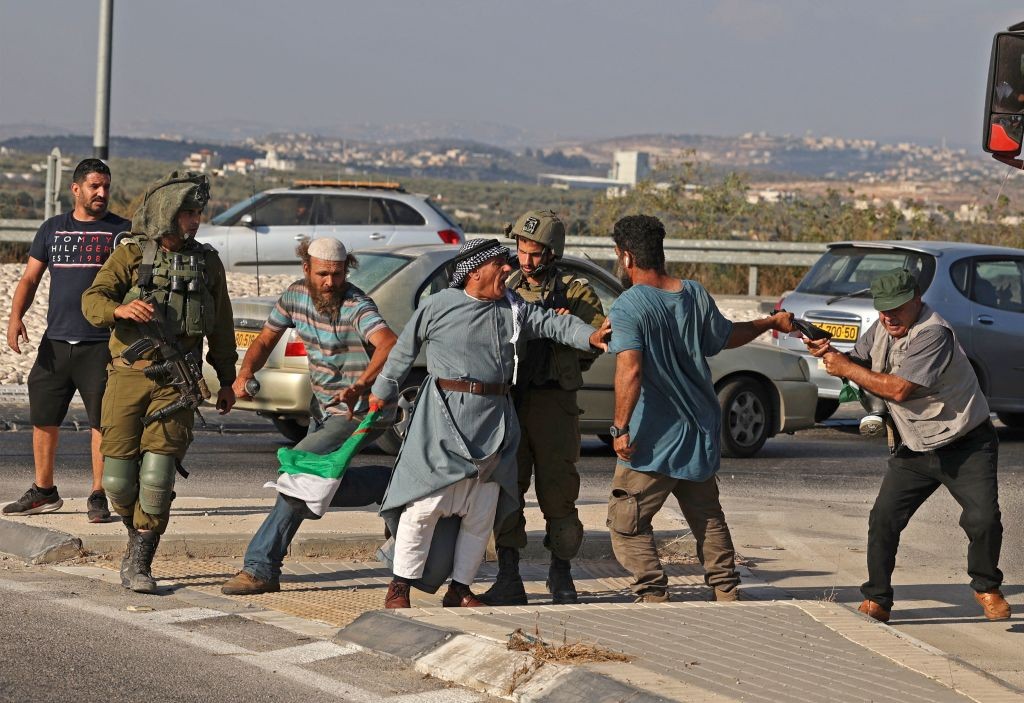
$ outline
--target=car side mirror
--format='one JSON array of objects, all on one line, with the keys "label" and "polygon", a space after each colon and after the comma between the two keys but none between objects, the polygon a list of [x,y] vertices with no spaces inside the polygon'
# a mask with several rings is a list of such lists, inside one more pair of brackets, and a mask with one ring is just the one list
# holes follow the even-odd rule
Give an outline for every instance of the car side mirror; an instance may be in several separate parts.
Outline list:
[{"label": "car side mirror", "polygon": [[993,40],[986,96],[983,142],[983,149],[999,160],[1012,159],[1020,154],[1024,143],[1024,22],[1010,27],[1006,32],[997,33]]},{"label": "car side mirror", "polygon": [[249,228],[254,229],[258,226],[254,219],[253,215],[250,213],[246,213],[240,217],[238,221],[241,225]]}]

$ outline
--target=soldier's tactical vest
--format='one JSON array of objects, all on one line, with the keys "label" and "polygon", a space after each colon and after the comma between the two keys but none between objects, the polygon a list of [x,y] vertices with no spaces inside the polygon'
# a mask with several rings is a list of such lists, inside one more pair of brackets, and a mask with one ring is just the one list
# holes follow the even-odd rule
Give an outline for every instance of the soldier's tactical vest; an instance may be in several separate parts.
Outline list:
[{"label": "soldier's tactical vest", "polygon": [[905,445],[912,450],[920,452],[936,449],[954,441],[979,425],[989,417],[989,407],[977,381],[977,377],[952,328],[947,321],[926,305],[922,309],[919,317],[904,337],[894,340],[878,322],[871,351],[872,370],[881,373],[895,373],[901,367],[911,342],[922,331],[935,326],[945,327],[953,333],[954,347],[952,358],[934,385],[918,389],[910,398],[902,402],[885,401]]},{"label": "soldier's tactical vest", "polygon": [[[527,342],[525,358],[520,367],[518,385],[529,387],[550,387],[573,391],[579,389],[583,384],[580,354],[576,349],[544,339],[535,339]],[[553,284],[540,290],[529,289],[525,284],[525,277],[520,270],[509,275],[506,285],[529,303],[538,305],[546,309],[570,308],[568,292],[574,282],[585,284],[587,280],[578,278],[572,274],[557,273],[551,277]],[[591,359],[581,363],[589,367]]]},{"label": "soldier's tactical vest", "polygon": [[195,337],[210,334],[215,323],[215,304],[207,279],[207,255],[215,250],[209,245],[192,242],[178,252],[167,252],[155,240],[126,238],[120,244],[133,244],[142,248],[143,256],[136,279],[136,285],[129,290],[121,303],[125,304],[148,295],[160,309],[166,321],[165,333],[171,337]]}]

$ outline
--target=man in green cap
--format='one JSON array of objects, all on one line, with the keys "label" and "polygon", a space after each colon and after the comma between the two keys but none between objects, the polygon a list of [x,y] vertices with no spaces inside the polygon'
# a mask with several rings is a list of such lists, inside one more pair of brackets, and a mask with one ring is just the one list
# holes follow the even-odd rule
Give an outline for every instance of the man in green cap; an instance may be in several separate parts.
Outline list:
[{"label": "man in green cap", "polygon": [[[547,584],[555,604],[577,603],[577,594],[571,575],[570,560],[577,555],[584,530],[575,505],[581,483],[576,466],[580,446],[579,413],[576,394],[582,383],[582,374],[597,356],[592,352],[584,352],[548,339],[536,339],[528,342],[513,392],[521,434],[517,456],[518,469],[519,509],[500,524],[495,536],[500,571],[493,586],[479,598],[490,605],[526,605],[527,597],[518,567],[519,553],[527,544],[524,512],[526,495],[533,475],[538,502],[546,523],[545,547],[552,553]],[[516,240],[519,269],[505,281],[508,288],[529,303],[577,317],[597,328],[605,321],[600,299],[586,280],[559,268],[558,262],[564,251],[565,226],[552,210],[529,211],[505,229],[508,236]]]},{"label": "man in green cap", "polygon": [[194,406],[180,404],[181,389],[171,383],[164,363],[181,359],[199,369],[203,337],[209,341],[208,363],[215,369],[220,385],[215,404],[222,415],[230,410],[236,400],[232,388],[237,357],[232,313],[224,268],[215,250],[194,240],[210,190],[205,174],[174,172],[149,187],[132,221],[131,235],[120,242],[82,297],[82,312],[93,326],[112,328],[109,347],[112,359],[102,406],[103,488],[129,532],[128,548],[120,567],[123,586],[139,593],[156,593],[150,567],[160,538],[167,526],[175,476],[193,436]]},{"label": "man in green cap", "polygon": [[1000,590],[1003,575],[998,566],[1002,537],[997,478],[998,440],[989,416],[989,408],[974,371],[949,323],[922,301],[916,281],[907,269],[895,269],[877,277],[870,286],[878,319],[858,341],[849,355],[834,350],[827,340],[804,340],[813,355],[822,359],[829,375],[846,378],[885,401],[891,455],[886,473],[869,518],[867,555],[868,579],[861,588],[864,599],[858,610],[881,622],[888,622],[893,604],[892,576],[901,533],[915,512],[939,486],[945,486],[962,508],[960,523],[969,538],[968,570],[974,595],[989,620],[1009,619],[1011,609]]}]

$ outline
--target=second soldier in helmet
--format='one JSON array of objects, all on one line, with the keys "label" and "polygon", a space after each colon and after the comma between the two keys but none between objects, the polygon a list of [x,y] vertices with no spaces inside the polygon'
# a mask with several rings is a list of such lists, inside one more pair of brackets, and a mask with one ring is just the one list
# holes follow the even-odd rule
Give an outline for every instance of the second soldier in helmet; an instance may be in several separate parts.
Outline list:
[{"label": "second soldier in helmet", "polygon": [[[520,506],[495,532],[500,571],[493,586],[479,598],[491,605],[527,604],[526,593],[518,568],[519,554],[527,545],[524,511],[526,493],[533,477],[538,501],[546,523],[544,545],[551,555],[547,586],[555,603],[576,603],[577,593],[571,576],[570,561],[578,554],[584,532],[575,505],[581,483],[575,464],[579,460],[580,432],[576,392],[582,385],[582,374],[597,356],[546,340],[529,341],[513,392],[522,433],[517,457]],[[505,230],[516,242],[520,269],[509,276],[507,287],[528,302],[576,316],[597,328],[605,321],[600,299],[585,279],[558,268],[565,244],[565,226],[551,210],[529,211]]]}]

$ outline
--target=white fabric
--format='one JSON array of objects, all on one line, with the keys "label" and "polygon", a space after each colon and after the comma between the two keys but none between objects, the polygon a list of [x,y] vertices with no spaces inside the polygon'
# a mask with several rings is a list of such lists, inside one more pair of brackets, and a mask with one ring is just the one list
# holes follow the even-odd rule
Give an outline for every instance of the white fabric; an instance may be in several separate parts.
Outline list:
[{"label": "white fabric", "polygon": [[341,483],[341,478],[335,479],[329,479],[312,474],[296,474],[280,473],[276,482],[271,480],[264,484],[263,488],[275,488],[279,493],[303,500],[315,515],[322,516],[330,505]]},{"label": "white fabric", "polygon": [[347,251],[345,245],[339,240],[329,237],[321,237],[313,240],[308,249],[308,254],[312,257],[327,261],[339,262],[347,260]]},{"label": "white fabric", "polygon": [[459,532],[456,540],[452,580],[467,585],[472,584],[485,555],[488,540],[493,529],[500,488],[497,483],[480,481],[474,477],[464,479],[408,504],[401,515],[395,538],[393,572],[396,576],[414,580],[419,579],[423,574],[435,527],[441,518],[457,515],[462,518]]}]

